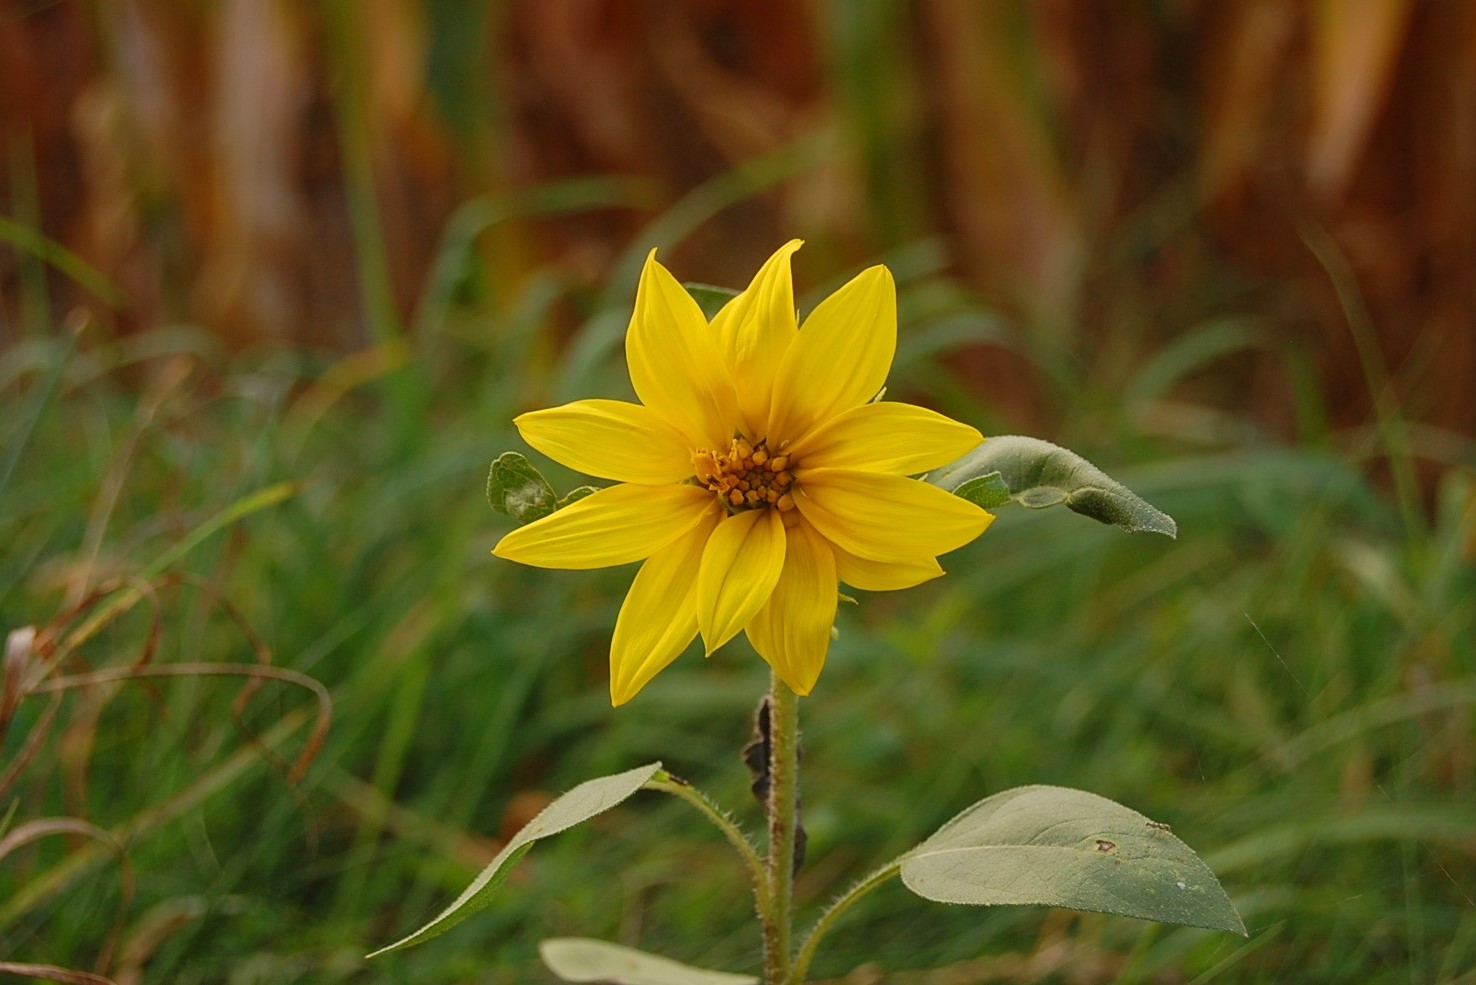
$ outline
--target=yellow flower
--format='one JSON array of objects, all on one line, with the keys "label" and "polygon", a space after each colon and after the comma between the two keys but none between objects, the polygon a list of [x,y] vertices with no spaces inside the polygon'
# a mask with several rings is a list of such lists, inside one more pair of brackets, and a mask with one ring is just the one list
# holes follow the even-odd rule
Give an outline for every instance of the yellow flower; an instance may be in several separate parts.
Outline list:
[{"label": "yellow flower", "polygon": [[790,241],[764,264],[747,290],[727,303],[709,325],[691,295],[649,254],[625,341],[629,373],[640,404],[594,398],[521,415],[514,421],[528,445],[573,469],[617,483],[508,534],[493,548],[497,556],[540,567],[583,569],[643,561],[617,618],[611,649],[611,702],[624,704],[700,635],[709,655],[741,631],[782,680],[798,694],[809,694],[823,668],[841,583],[871,591],[907,588],[944,573],[935,558],[981,535],[994,518],[982,509],[911,476],[954,460],[983,440],[975,429],[918,406],[877,402],[897,344],[895,286],[885,266],[868,268],[824,301],[798,327],[789,262],[800,241]]}]

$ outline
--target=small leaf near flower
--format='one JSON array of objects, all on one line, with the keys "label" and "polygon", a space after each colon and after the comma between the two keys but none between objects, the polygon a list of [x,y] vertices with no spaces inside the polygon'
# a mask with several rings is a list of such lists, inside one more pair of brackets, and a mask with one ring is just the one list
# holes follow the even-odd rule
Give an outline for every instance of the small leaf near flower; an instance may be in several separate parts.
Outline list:
[{"label": "small leaf near flower", "polygon": [[1012,498],[1009,487],[999,472],[992,472],[985,475],[980,475],[967,479],[953,490],[954,494],[986,509],[992,509],[1009,503]]},{"label": "small leaf near flower", "polygon": [[1006,501],[994,498],[1007,492],[1007,498],[1033,509],[1059,505],[1103,523],[1116,525],[1130,532],[1153,532],[1176,538],[1176,521],[1072,451],[1036,438],[1012,435],[990,438],[954,462],[933,471],[925,480],[989,509]]},{"label": "small leaf near flower", "polygon": [[597,491],[597,487],[586,485],[577,487],[558,500],[557,504],[557,508],[561,509],[574,503]]},{"label": "small leaf near flower", "polygon": [[487,481],[487,496],[489,504],[496,511],[510,516],[522,525],[550,515],[560,505],[552,487],[537,468],[532,465],[525,456],[515,452],[505,452],[492,462]]}]

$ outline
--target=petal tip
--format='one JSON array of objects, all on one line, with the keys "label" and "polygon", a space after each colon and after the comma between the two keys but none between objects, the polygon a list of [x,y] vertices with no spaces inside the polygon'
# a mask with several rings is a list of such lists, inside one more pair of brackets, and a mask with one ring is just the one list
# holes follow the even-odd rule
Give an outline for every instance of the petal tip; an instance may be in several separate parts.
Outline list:
[{"label": "petal tip", "polygon": [[780,679],[795,695],[802,697],[809,696],[819,676],[818,672],[811,678],[807,680],[802,677],[796,677],[793,667],[787,667],[782,670],[774,668]]}]

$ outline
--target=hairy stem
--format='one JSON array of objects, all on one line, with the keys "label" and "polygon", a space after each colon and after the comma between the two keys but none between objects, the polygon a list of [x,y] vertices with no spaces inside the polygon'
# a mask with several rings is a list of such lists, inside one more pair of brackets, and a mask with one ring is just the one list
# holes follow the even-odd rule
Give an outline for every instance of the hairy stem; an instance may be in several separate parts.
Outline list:
[{"label": "hairy stem", "polygon": [[900,870],[900,859],[877,870],[857,883],[833,901],[820,917],[803,942],[793,964],[789,980],[796,985],[803,982],[820,941],[839,917],[864,895],[896,875]]},{"label": "hairy stem", "polygon": [[791,960],[792,914],[798,772],[798,697],[774,674],[771,685],[771,739],[770,784],[768,795],[769,842],[768,871],[768,914],[764,933],[766,981],[770,985],[781,985],[789,979]]},{"label": "hairy stem", "polygon": [[727,814],[723,811],[701,791],[663,770],[645,784],[646,788],[670,794],[692,805],[720,830],[737,852],[743,861],[762,907],[766,878],[765,867],[753,845]]}]

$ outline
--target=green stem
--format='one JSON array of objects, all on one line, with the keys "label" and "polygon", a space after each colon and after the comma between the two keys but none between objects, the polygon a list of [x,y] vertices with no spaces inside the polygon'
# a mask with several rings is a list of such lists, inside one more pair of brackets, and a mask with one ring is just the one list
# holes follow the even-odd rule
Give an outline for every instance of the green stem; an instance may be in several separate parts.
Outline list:
[{"label": "green stem", "polygon": [[790,973],[790,981],[796,985],[803,982],[811,961],[821,940],[836,920],[860,898],[900,872],[901,862],[897,860],[874,872],[859,882],[833,901],[820,917],[803,942],[796,957]]},{"label": "green stem", "polygon": [[781,985],[789,980],[792,953],[791,949],[798,768],[798,697],[774,674],[771,683],[770,730],[770,758],[768,805],[770,835],[768,865],[768,913],[764,931],[766,982],[770,985]]},{"label": "green stem", "polygon": [[762,905],[766,877],[764,865],[753,845],[732,820],[703,793],[686,782],[663,770],[645,784],[646,788],[668,793],[692,805],[723,833],[742,859]]}]

